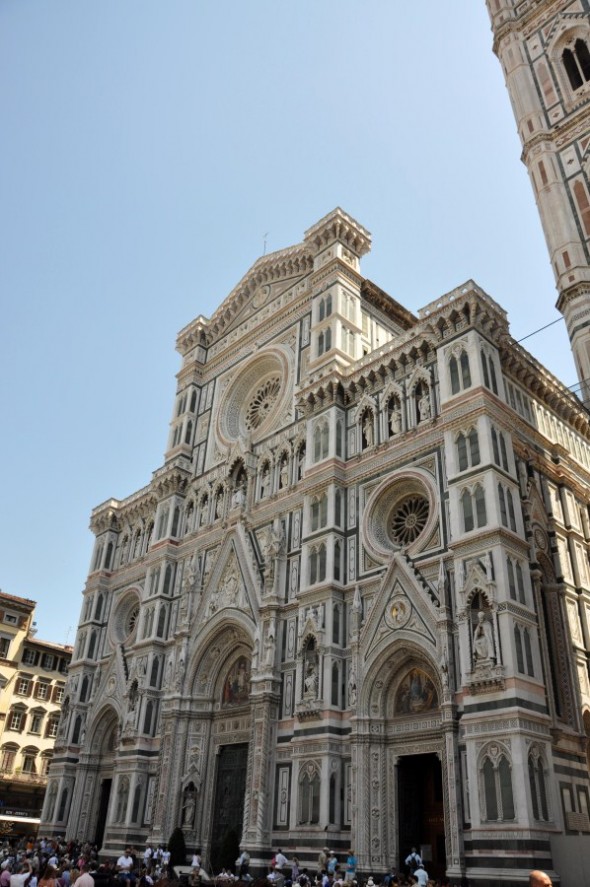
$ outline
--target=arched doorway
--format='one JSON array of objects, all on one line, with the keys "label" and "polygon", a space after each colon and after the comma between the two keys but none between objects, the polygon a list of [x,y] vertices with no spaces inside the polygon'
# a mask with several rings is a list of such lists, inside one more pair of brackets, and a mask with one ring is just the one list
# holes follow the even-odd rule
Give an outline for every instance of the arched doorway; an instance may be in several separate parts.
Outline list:
[{"label": "arched doorway", "polygon": [[100,850],[103,843],[111,794],[116,754],[119,736],[118,729],[118,722],[114,712],[110,709],[101,716],[96,726],[91,742],[92,753],[98,756],[100,761],[95,783],[96,789],[94,795],[92,808],[85,814],[89,817],[87,834],[94,834],[93,840]]}]

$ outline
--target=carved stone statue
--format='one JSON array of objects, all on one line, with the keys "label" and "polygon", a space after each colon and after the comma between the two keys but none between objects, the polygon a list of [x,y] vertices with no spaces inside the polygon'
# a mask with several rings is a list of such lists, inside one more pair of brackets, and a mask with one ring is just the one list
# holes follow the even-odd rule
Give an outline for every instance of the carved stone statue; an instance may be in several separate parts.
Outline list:
[{"label": "carved stone statue", "polygon": [[431,416],[431,411],[430,396],[428,392],[427,392],[421,396],[418,402],[419,420],[422,421],[429,419]]},{"label": "carved stone statue", "polygon": [[354,669],[351,669],[349,677],[348,686],[348,695],[349,705],[352,707],[356,705],[357,699],[357,690],[356,675]]},{"label": "carved stone statue", "polygon": [[366,447],[371,447],[374,443],[374,438],[373,419],[371,414],[367,413],[363,420],[363,431]]},{"label": "carved stone statue", "polygon": [[317,698],[318,684],[318,677],[316,668],[313,663],[309,663],[304,681],[304,698],[309,699],[313,699]]},{"label": "carved stone statue", "polygon": [[394,407],[390,413],[389,420],[391,435],[395,435],[401,433],[401,412],[398,407]]},{"label": "carved stone statue", "polygon": [[473,636],[473,660],[475,666],[482,664],[489,663],[494,657],[494,648],[492,628],[491,623],[485,619],[485,615],[483,611],[479,611],[477,618],[478,619]]}]

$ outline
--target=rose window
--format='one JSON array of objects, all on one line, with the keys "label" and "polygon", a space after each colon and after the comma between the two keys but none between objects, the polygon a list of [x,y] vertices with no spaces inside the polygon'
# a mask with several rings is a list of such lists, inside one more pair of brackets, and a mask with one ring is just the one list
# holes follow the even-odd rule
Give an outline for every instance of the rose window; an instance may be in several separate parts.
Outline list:
[{"label": "rose window", "polygon": [[251,399],[245,414],[244,421],[246,428],[250,431],[259,428],[265,421],[271,413],[278,399],[281,392],[281,381],[279,375],[268,379],[261,385],[257,389]]},{"label": "rose window", "polygon": [[390,534],[395,543],[401,545],[407,545],[416,540],[425,527],[429,516],[429,504],[426,498],[419,496],[409,496],[397,504],[391,516],[390,523]]},{"label": "rose window", "polygon": [[136,605],[129,614],[127,624],[127,630],[130,635],[135,627],[139,613],[139,605]]}]

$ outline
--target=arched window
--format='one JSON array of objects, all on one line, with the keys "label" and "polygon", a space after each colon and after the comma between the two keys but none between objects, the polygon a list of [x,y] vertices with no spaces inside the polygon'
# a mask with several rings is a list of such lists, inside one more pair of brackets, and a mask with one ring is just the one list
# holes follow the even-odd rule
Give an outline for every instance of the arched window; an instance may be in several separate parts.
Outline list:
[{"label": "arched window", "polygon": [[193,424],[192,420],[188,420],[186,426],[184,439],[184,443],[190,445],[192,437],[193,428]]},{"label": "arched window", "polygon": [[453,354],[449,361],[449,367],[451,387],[451,393],[456,394],[465,389],[471,386],[471,377],[468,353],[462,349],[459,355]]},{"label": "arched window", "polygon": [[319,333],[318,340],[318,357],[330,350],[332,346],[331,343],[332,336],[331,335],[331,330],[328,326],[328,328]]},{"label": "arched window", "polygon": [[511,558],[507,558],[507,567],[509,587],[509,591],[511,599],[516,600],[516,588],[514,566]]},{"label": "arched window", "polygon": [[151,668],[150,677],[149,683],[151,687],[156,687],[156,689],[158,685],[159,673],[159,657],[154,657]]},{"label": "arched window", "polygon": [[521,628],[515,623],[514,630],[514,636],[516,656],[517,666],[517,671],[522,674],[525,673],[524,661]]},{"label": "arched window", "polygon": [[322,459],[327,458],[329,450],[329,428],[327,420],[321,420],[316,425],[314,429],[314,461],[316,462]]},{"label": "arched window", "polygon": [[86,702],[88,697],[90,682],[89,676],[85,675],[83,679],[81,684],[80,697],[80,702]]},{"label": "arched window", "polygon": [[516,532],[516,519],[513,499],[511,490],[498,483],[498,495],[501,521],[502,525]]},{"label": "arched window", "polygon": [[528,773],[534,819],[538,821],[549,821],[549,812],[547,799],[545,775],[542,757],[539,752],[538,748],[534,746],[528,756]]},{"label": "arched window", "polygon": [[132,808],[131,821],[135,823],[139,822],[139,811],[142,792],[142,786],[141,782],[138,782],[135,787],[134,791]]},{"label": "arched window", "polygon": [[168,564],[165,571],[163,589],[163,593],[167,595],[170,594],[173,586],[173,579],[174,569],[172,564]]},{"label": "arched window", "polygon": [[12,773],[14,768],[18,746],[13,744],[7,744],[2,747],[0,755],[0,772],[7,774]]},{"label": "arched window", "polygon": [[192,389],[190,404],[189,408],[190,412],[195,412],[197,403],[197,394],[196,390]]},{"label": "arched window", "polygon": [[81,716],[78,715],[75,720],[72,735],[71,741],[73,745],[79,744],[80,740],[81,731],[82,723]]},{"label": "arched window", "polygon": [[314,824],[319,822],[320,804],[320,792],[321,784],[319,774],[314,766],[310,764],[305,766],[299,782],[299,814],[298,818],[299,824]]},{"label": "arched window", "polygon": [[159,610],[158,620],[156,632],[157,637],[163,638],[165,636],[166,616],[166,608],[162,605]]},{"label": "arched window", "polygon": [[494,394],[498,394],[498,390],[496,374],[493,358],[485,352],[482,348],[480,354],[484,381],[484,385],[488,388],[492,390]]},{"label": "arched window", "polygon": [[501,752],[496,754],[486,754],[481,768],[483,781],[485,809],[483,813],[483,819],[487,821],[514,821],[515,815],[511,775],[511,766],[505,754]]},{"label": "arched window", "polygon": [[322,321],[332,313],[332,295],[328,294],[327,296],[321,298],[319,304],[319,321]]},{"label": "arched window", "polygon": [[340,703],[339,697],[340,691],[340,670],[338,661],[332,664],[331,685],[331,704],[338,707]]},{"label": "arched window", "polygon": [[91,659],[95,659],[97,640],[97,635],[95,631],[92,631],[90,635],[89,645],[88,647],[87,658]]},{"label": "arched window", "polygon": [[102,593],[100,593],[97,598],[96,603],[94,617],[96,620],[100,620],[102,618],[104,602],[104,598]]},{"label": "arched window", "polygon": [[179,533],[181,512],[180,506],[177,505],[174,509],[172,526],[171,535],[173,537],[177,537]]},{"label": "arched window", "polygon": [[492,427],[491,432],[493,455],[495,464],[507,471],[509,470],[506,445],[503,434]]},{"label": "arched window", "polygon": [[61,822],[65,820],[67,808],[69,791],[67,787],[63,787],[61,794],[57,816],[57,820]]},{"label": "arched window", "polygon": [[343,495],[341,489],[336,489],[334,499],[334,521],[335,525],[339,527],[342,526]]},{"label": "arched window", "polygon": [[336,457],[342,457],[343,453],[343,423],[339,418],[336,423]]},{"label": "arched window", "polygon": [[153,700],[148,700],[145,711],[144,723],[143,730],[144,734],[148,735],[152,735],[153,724],[154,720],[154,710],[155,704]]},{"label": "arched window", "polygon": [[473,490],[465,489],[461,496],[461,501],[463,517],[464,531],[468,532],[476,528],[484,527],[487,522],[487,518],[484,491],[478,483]]},{"label": "arched window", "polygon": [[113,542],[111,540],[107,546],[106,550],[105,563],[105,568],[107,571],[111,567],[114,548]]},{"label": "arched window", "polygon": [[479,441],[477,429],[473,428],[466,433],[461,432],[457,439],[457,450],[459,469],[461,471],[480,464],[480,454]]},{"label": "arched window", "polygon": [[329,793],[329,820],[330,824],[336,824],[337,812],[337,780],[336,773],[332,773],[330,776]]},{"label": "arched window", "polygon": [[335,582],[340,582],[342,579],[342,544],[340,540],[336,540],[334,544],[334,561],[333,574]]},{"label": "arched window", "polygon": [[317,530],[322,527],[326,526],[328,513],[328,496],[324,493],[312,499],[311,510],[311,528],[312,532]]},{"label": "arched window", "polygon": [[580,88],[584,83],[590,81],[590,52],[587,44],[583,39],[579,38],[575,42],[573,51],[569,48],[564,49],[562,55],[562,59],[571,87],[574,91]]}]

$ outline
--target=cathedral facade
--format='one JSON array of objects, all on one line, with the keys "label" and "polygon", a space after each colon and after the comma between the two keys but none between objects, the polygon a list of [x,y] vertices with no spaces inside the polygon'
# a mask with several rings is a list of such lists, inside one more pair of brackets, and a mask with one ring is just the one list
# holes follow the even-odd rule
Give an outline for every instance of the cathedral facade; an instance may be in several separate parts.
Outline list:
[{"label": "cathedral facade", "polygon": [[578,843],[590,834],[589,738],[590,734],[590,424],[581,402],[511,338],[506,312],[472,280],[413,314],[361,274],[361,259],[370,249],[370,234],[338,208],[308,230],[301,244],[259,258],[210,319],[199,316],[178,334],[181,361],[167,452],[148,485],[122,501],[110,499],[92,511],[91,525],[96,537],[43,815],[43,831],[97,841],[107,856],[127,844],[164,843],[181,826],[189,849],[200,847],[214,871],[240,846],[250,851],[253,867],[262,867],[278,846],[311,867],[325,845],[341,856],[353,847],[362,872],[383,873],[419,845],[430,873],[487,884],[521,882],[528,869],[578,865]]}]

